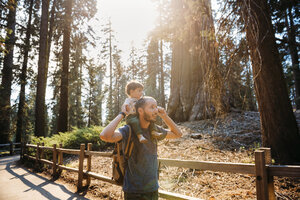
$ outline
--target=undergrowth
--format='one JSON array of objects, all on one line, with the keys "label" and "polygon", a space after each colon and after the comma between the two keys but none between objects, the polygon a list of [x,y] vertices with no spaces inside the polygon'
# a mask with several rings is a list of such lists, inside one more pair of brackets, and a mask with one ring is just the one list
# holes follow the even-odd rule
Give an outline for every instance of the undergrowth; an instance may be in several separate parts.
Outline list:
[{"label": "undergrowth", "polygon": [[62,144],[63,148],[74,149],[78,149],[80,148],[80,144],[83,144],[92,143],[92,150],[101,150],[105,149],[110,145],[104,141],[100,140],[99,135],[103,129],[105,127],[98,126],[94,126],[92,127],[83,128],[81,129],[75,128],[71,131],[62,133],[61,132],[50,137],[40,137],[32,136],[31,138],[31,142],[29,143],[35,144],[42,143],[46,146],[52,147],[54,143],[58,145]]}]

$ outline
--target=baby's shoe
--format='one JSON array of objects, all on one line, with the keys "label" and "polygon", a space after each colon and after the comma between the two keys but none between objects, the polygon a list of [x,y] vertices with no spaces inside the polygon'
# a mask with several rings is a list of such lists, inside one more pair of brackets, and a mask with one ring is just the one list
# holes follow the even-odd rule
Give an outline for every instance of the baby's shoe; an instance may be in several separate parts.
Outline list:
[{"label": "baby's shoe", "polygon": [[138,137],[140,143],[146,143],[149,141],[141,134],[139,134]]},{"label": "baby's shoe", "polygon": [[155,131],[151,131],[151,134],[153,138],[160,138],[158,137],[162,136],[163,133],[162,133]]}]

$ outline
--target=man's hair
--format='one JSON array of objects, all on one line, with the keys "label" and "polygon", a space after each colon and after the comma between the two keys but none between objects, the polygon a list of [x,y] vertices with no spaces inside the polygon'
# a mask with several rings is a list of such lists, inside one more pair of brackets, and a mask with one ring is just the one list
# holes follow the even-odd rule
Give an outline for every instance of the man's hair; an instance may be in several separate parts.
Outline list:
[{"label": "man's hair", "polygon": [[125,88],[125,91],[128,96],[130,95],[130,90],[134,90],[138,88],[142,88],[143,90],[144,86],[142,84],[137,81],[133,80],[128,83],[127,84]]},{"label": "man's hair", "polygon": [[154,99],[152,100],[156,100],[152,97],[148,96],[145,96],[141,98],[135,103],[135,107],[137,115],[139,115],[138,110],[138,108],[144,108],[146,104],[147,100]]}]

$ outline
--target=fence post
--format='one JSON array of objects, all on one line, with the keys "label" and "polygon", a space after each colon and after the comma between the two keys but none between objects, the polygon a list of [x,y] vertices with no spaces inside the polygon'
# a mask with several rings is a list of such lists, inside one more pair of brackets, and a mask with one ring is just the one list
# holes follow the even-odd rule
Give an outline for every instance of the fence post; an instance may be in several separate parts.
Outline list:
[{"label": "fence post", "polygon": [[23,145],[23,160],[24,158],[25,153],[27,156],[27,145],[26,147],[27,143],[28,142],[24,142]]},{"label": "fence post", "polygon": [[53,145],[53,163],[52,167],[53,171],[52,173],[53,179],[56,179],[57,175],[57,164],[56,166],[57,160],[57,151],[56,146],[58,145],[54,144]]},{"label": "fence post", "polygon": [[10,155],[13,155],[13,142],[10,142]]},{"label": "fence post", "polygon": [[80,191],[81,191],[82,187],[83,175],[83,168],[84,156],[85,144],[81,144],[80,146],[79,161],[79,166],[78,177],[78,181],[77,190]]},{"label": "fence post", "polygon": [[[276,199],[275,195],[274,184],[274,180],[273,176],[269,176],[268,174],[268,190],[269,200],[274,200]],[[271,153],[271,149],[269,148],[261,147],[263,148],[259,148],[259,150],[263,150],[265,153],[265,162],[267,165],[271,165],[272,163]]]},{"label": "fence post", "polygon": [[[91,171],[91,157],[93,156],[89,155],[88,154],[87,161],[87,171]],[[88,152],[92,150],[92,143],[88,143],[87,150]],[[87,186],[89,186],[91,181],[91,177],[89,176],[87,176]]]},{"label": "fence post", "polygon": [[[44,157],[44,149],[40,149],[40,159],[43,159]],[[45,142],[41,143],[41,146],[44,147],[44,143]]]},{"label": "fence post", "polygon": [[[63,163],[63,152],[61,151],[59,151],[58,156],[58,165],[62,165]],[[59,177],[62,171],[60,168],[58,171]],[[59,144],[59,148],[62,148],[62,144]]]},{"label": "fence post", "polygon": [[39,144],[40,146],[39,142],[37,145],[36,152],[35,166],[36,171],[38,169],[39,157]]},{"label": "fence post", "polygon": [[20,156],[20,160],[23,160],[24,150],[24,145],[23,147],[24,143],[25,142],[21,142],[21,147]]},{"label": "fence post", "polygon": [[[40,150],[39,160],[43,159],[44,157],[44,150],[42,147]],[[39,166],[42,168],[44,167],[44,165],[40,160]],[[41,143],[41,146],[44,147],[44,143],[45,142]]]},{"label": "fence post", "polygon": [[265,166],[265,155],[264,151],[260,150],[256,150],[255,153],[255,164],[256,182],[256,186],[257,200],[268,200],[268,181],[267,170]]}]

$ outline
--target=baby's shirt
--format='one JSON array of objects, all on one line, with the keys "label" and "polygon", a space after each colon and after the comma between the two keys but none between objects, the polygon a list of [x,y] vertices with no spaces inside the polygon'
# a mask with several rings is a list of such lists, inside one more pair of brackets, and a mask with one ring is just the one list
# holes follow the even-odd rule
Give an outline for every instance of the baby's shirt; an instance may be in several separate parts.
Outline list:
[{"label": "baby's shirt", "polygon": [[135,102],[136,103],[138,99],[134,98],[126,98],[124,104],[125,107],[127,104],[129,111],[128,109],[128,114],[136,114],[135,106]]}]

